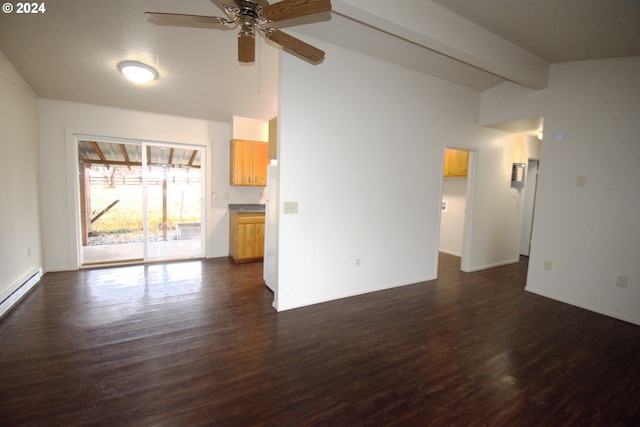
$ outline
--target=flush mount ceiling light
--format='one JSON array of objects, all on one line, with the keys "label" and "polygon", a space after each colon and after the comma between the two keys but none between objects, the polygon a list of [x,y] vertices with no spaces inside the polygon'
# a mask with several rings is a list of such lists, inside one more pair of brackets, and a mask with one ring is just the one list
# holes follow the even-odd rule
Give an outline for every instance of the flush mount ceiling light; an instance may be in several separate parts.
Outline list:
[{"label": "flush mount ceiling light", "polygon": [[138,84],[145,84],[155,80],[158,76],[157,71],[152,67],[137,61],[124,61],[118,64],[118,68],[125,77],[132,82]]}]

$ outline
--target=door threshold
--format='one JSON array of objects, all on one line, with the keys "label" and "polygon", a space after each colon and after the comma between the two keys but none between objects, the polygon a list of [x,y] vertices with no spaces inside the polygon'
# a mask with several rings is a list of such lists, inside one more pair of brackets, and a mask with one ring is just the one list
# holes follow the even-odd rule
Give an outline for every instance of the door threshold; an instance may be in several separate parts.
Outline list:
[{"label": "door threshold", "polygon": [[135,259],[117,260],[101,261],[86,263],[81,263],[80,269],[84,269],[100,267],[106,267],[127,265],[144,263],[145,260],[142,258],[137,258]]}]

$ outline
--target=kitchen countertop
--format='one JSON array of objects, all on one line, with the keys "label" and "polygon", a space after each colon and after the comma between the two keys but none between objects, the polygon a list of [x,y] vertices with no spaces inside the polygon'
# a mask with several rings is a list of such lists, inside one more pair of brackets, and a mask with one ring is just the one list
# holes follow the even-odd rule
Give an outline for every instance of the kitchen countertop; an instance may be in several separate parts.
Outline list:
[{"label": "kitchen countertop", "polygon": [[229,210],[233,211],[237,213],[265,213],[265,204],[229,204]]}]

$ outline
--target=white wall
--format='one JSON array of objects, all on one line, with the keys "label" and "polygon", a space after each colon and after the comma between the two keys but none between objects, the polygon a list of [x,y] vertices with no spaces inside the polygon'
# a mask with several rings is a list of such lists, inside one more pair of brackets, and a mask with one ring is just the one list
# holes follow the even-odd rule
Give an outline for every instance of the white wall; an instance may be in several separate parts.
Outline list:
[{"label": "white wall", "polygon": [[468,255],[463,253],[462,270],[467,271],[475,271],[519,261],[519,247],[522,219],[522,191],[511,188],[511,171],[513,163],[525,163],[530,159],[538,156],[537,146],[530,137],[509,133],[499,132],[500,136],[494,137],[489,144],[479,145],[479,149],[470,158],[470,180],[472,176],[476,185],[472,194],[467,194],[467,203],[470,208],[471,219],[467,221],[465,228],[465,241],[463,251],[471,251]]},{"label": "white wall", "polygon": [[0,301],[2,301],[21,285],[42,266],[41,246],[39,193],[38,120],[37,101],[34,94],[4,56],[0,52]]},{"label": "white wall", "polygon": [[547,90],[541,90],[535,91],[508,81],[483,92],[481,96],[482,102],[479,117],[479,123],[482,125],[491,125],[543,116]]},{"label": "white wall", "polygon": [[[551,67],[549,88],[535,96],[541,98],[545,129],[542,145],[527,290],[614,317],[640,324],[640,184],[640,69],[640,57],[555,64]],[[483,96],[483,115],[495,117],[520,113],[522,118],[534,116],[527,102],[517,101],[519,95],[531,99],[533,95],[501,87],[502,96]],[[617,275],[628,276],[627,289],[616,287]],[[566,142],[556,142],[553,136],[560,131],[567,134]],[[576,186],[578,176],[585,176],[585,187]],[[493,102],[496,98],[517,100],[513,103]],[[551,262],[551,270],[545,270],[545,261]]]},{"label": "white wall", "polygon": [[521,213],[508,195],[511,154],[507,150],[510,134],[477,126],[480,98],[480,93],[333,46],[316,43],[327,52],[327,59],[317,68],[287,55],[282,55],[279,127],[280,202],[299,202],[299,214],[280,214],[279,243],[279,282],[274,305],[281,310],[371,291],[433,279],[437,273],[438,239],[444,145],[476,150],[476,216],[469,238],[472,253],[470,269],[517,261]]},{"label": "white wall", "polygon": [[[74,150],[76,134],[201,145],[207,147],[207,231],[207,257],[228,256],[228,203],[258,203],[262,189],[241,189],[229,186],[229,154],[231,134],[230,125],[226,123],[172,116],[46,99],[40,99],[38,103],[40,116],[40,147],[42,190],[43,228],[44,262],[47,271],[78,269],[78,239],[76,201],[74,197],[74,188],[77,178],[74,174],[77,169],[77,161]],[[219,194],[230,193],[230,199],[212,198],[213,191]]]},{"label": "white wall", "polygon": [[441,219],[439,251],[460,257],[462,255],[465,220],[465,212],[467,185],[468,179],[465,177],[447,177],[443,179],[442,196],[442,200],[447,202],[447,210],[441,212]]},{"label": "white wall", "polygon": [[236,116],[232,116],[232,134],[234,139],[242,139],[254,141],[268,142],[269,122],[265,120],[254,119]]}]

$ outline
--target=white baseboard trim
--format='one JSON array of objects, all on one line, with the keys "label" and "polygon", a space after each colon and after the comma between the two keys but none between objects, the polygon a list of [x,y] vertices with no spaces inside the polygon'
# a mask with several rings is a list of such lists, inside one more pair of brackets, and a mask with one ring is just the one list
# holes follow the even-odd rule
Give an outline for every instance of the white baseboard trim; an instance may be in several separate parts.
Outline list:
[{"label": "white baseboard trim", "polygon": [[437,277],[427,276],[423,277],[418,277],[404,281],[385,284],[370,288],[364,288],[342,293],[315,299],[310,299],[291,305],[276,304],[277,298],[274,298],[273,307],[278,311],[285,311],[309,306],[338,300],[367,294],[391,289],[406,286],[419,284],[437,279]]},{"label": "white baseboard trim", "polygon": [[488,269],[503,266],[512,264],[517,263],[519,262],[519,258],[515,258],[517,259],[507,260],[503,261],[484,265],[471,267],[468,271],[464,271],[467,272],[474,272]]},{"label": "white baseboard trim", "polygon": [[638,319],[631,318],[621,315],[618,313],[612,312],[595,307],[588,304],[584,304],[573,300],[558,296],[554,294],[542,291],[525,286],[525,291],[547,298],[555,300],[559,302],[574,306],[583,309],[597,313],[605,316],[630,323],[640,326],[640,320]]},{"label": "white baseboard trim", "polygon": [[0,303],[0,319],[17,303],[39,282],[42,276],[42,268],[38,268],[34,273],[27,277],[27,279],[22,282],[17,284],[16,289],[3,299]]},{"label": "white baseboard trim", "polygon": [[439,249],[439,253],[440,252],[450,255],[458,257],[460,257],[463,255],[460,253],[443,249]]}]

